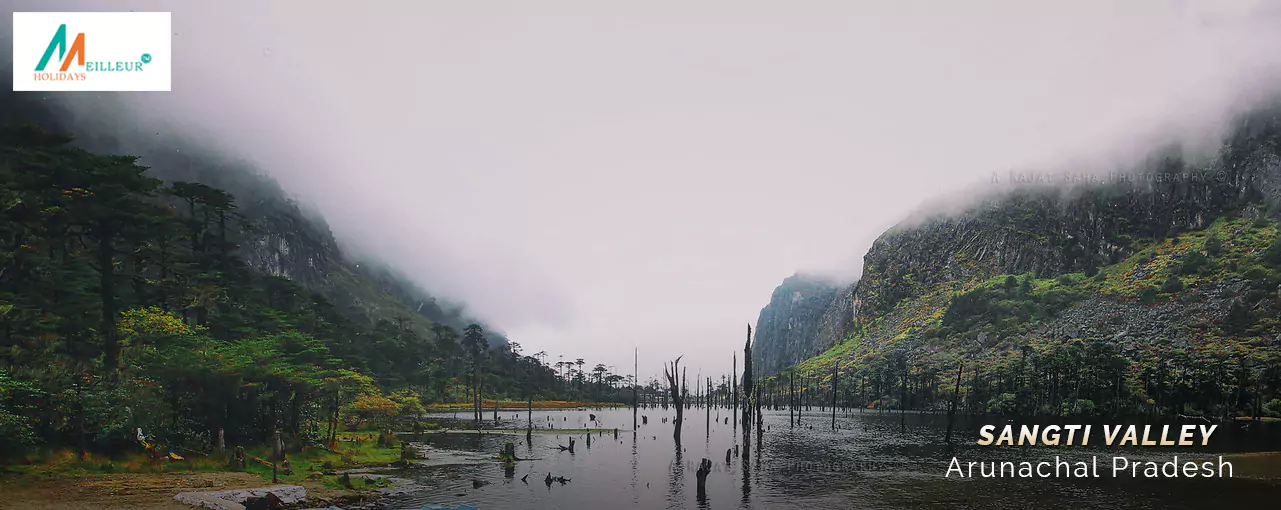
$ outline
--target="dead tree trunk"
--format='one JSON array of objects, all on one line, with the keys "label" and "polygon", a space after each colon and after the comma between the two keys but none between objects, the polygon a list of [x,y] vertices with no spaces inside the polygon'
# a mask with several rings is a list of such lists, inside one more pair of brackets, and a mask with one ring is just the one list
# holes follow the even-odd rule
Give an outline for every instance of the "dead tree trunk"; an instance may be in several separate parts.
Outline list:
[{"label": "dead tree trunk", "polygon": [[788,404],[789,410],[789,427],[795,429],[796,419],[795,413],[796,411],[796,395],[795,372],[791,372],[789,380],[789,400]]},{"label": "dead tree trunk", "polygon": [[905,414],[906,408],[906,388],[908,375],[906,363],[905,363],[901,378],[900,395],[900,400],[899,404],[900,410],[901,432],[905,432],[906,428]]},{"label": "dead tree trunk", "polygon": [[676,414],[674,422],[674,439],[679,445],[685,400],[684,402],[683,389],[678,383],[678,379],[680,375],[679,361],[684,356],[680,356],[668,366],[664,366],[664,372],[668,382],[670,398],[675,408]]},{"label": "dead tree trunk", "polygon": [[[750,399],[753,395],[752,351],[751,340],[751,327],[749,323],[747,330],[747,339],[744,350],[745,356],[742,389],[744,397]],[[743,422],[745,430],[750,430],[750,426],[752,417],[752,412],[749,405],[744,405],[743,410]]]},{"label": "dead tree trunk", "polygon": [[633,388],[633,429],[635,432],[638,428],[637,418],[638,414],[639,402],[638,385],[639,387],[638,372],[638,349],[634,349],[634,374],[632,384]]},{"label": "dead tree trunk", "polygon": [[962,378],[962,373],[965,365],[962,362],[958,367],[958,372],[954,389],[954,393],[949,407],[946,437],[946,443],[950,445],[952,441],[952,435],[954,427],[954,421],[960,390],[960,385]]},{"label": "dead tree trunk", "polygon": [[757,461],[760,461],[759,455],[763,445],[763,433],[764,429],[761,404],[761,389],[758,385],[755,390],[756,394],[755,403],[756,424],[757,430],[757,446],[758,456]]},{"label": "dead tree trunk", "polygon": [[837,392],[838,385],[839,369],[839,363],[834,363],[832,375],[831,391],[832,395],[831,408],[831,422],[832,430],[836,430],[836,411],[838,390]]},{"label": "dead tree trunk", "polygon": [[755,400],[753,393],[754,384],[752,370],[751,335],[751,327],[749,323],[747,334],[747,338],[744,349],[745,359],[742,388],[743,393],[745,400],[743,407],[743,442],[744,446],[743,453],[744,462],[747,462],[750,450],[751,441],[750,443],[751,426],[753,411],[752,407]]},{"label": "dead tree trunk", "polygon": [[700,465],[696,472],[696,479],[697,483],[696,487],[697,491],[697,497],[701,500],[706,500],[706,489],[705,485],[707,476],[712,471],[712,463],[708,458],[703,458],[700,463]]},{"label": "dead tree trunk", "polygon": [[705,435],[710,437],[710,424],[711,418],[710,414],[711,406],[707,400],[710,396],[712,392],[712,380],[710,376],[706,380],[707,388],[704,405],[706,413],[705,429]]}]

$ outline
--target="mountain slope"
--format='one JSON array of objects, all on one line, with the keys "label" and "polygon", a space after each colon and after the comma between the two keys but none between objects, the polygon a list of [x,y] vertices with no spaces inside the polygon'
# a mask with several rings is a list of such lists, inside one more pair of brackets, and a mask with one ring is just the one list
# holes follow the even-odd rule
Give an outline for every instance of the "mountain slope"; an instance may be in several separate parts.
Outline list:
[{"label": "mountain slope", "polygon": [[[1027,187],[951,216],[937,215],[901,225],[880,236],[865,257],[862,278],[845,290],[853,295],[852,318],[839,345],[796,366],[812,390],[827,387],[834,364],[843,372],[841,392],[857,404],[923,408],[943,406],[954,389],[957,369],[962,369],[962,405],[969,410],[1035,414],[1109,414],[1182,413],[1222,416],[1260,412],[1281,388],[1281,324],[1281,249],[1276,220],[1281,214],[1281,112],[1264,108],[1242,118],[1215,158],[1195,164],[1170,155],[1133,170],[1128,180],[1063,188]],[[755,351],[785,352],[771,337],[759,338]],[[801,330],[816,330],[811,309],[795,317]]]},{"label": "mountain slope", "polygon": [[[168,182],[184,181],[197,182],[225,190],[237,198],[239,217],[247,234],[236,240],[240,254],[251,268],[266,274],[288,278],[325,297],[352,319],[373,323],[382,320],[408,323],[422,338],[434,338],[432,323],[440,323],[460,331],[468,324],[485,322],[465,314],[459,306],[443,302],[376,260],[358,260],[342,250],[322,217],[305,211],[272,180],[254,169],[251,164],[205,148],[198,142],[168,131],[165,126],[147,126],[128,118],[124,108],[109,94],[97,94],[89,111],[69,108],[58,93],[23,93],[0,90],[0,126],[31,122],[53,131],[74,133],[77,146],[96,153],[137,155],[150,173]],[[505,344],[507,340],[499,331],[486,325],[486,336],[491,344]]]}]

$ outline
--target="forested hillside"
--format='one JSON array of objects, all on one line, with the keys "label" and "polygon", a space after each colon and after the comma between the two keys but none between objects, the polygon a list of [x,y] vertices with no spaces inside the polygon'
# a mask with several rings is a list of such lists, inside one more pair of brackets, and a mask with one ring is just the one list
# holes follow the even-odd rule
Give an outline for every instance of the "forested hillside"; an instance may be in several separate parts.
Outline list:
[{"label": "forested hillside", "polygon": [[[829,350],[786,371],[767,384],[786,393],[794,377],[806,398],[831,395],[835,375],[837,396],[852,405],[915,409],[947,409],[955,399],[961,411],[1025,415],[1250,417],[1281,414],[1281,242],[1281,108],[1262,108],[1240,118],[1216,155],[1201,161],[1187,161],[1172,150],[1136,168],[1114,169],[1112,182],[1023,187],[953,215],[938,215],[905,224],[882,235],[865,255],[862,278],[847,290],[854,299],[831,304],[846,318],[844,339]],[[755,346],[757,351],[780,348],[768,343]]]},{"label": "forested hillside", "polygon": [[154,441],[181,450],[208,451],[222,431],[226,444],[258,444],[279,431],[291,445],[330,442],[338,429],[388,426],[398,419],[413,420],[431,403],[480,403],[478,399],[615,399],[631,393],[619,391],[623,377],[578,360],[549,366],[546,353],[525,355],[518,345],[466,315],[462,308],[432,296],[377,260],[354,260],[341,249],[321,218],[305,212],[270,180],[245,163],[168,131],[142,141],[136,132],[151,129],[123,118],[76,115],[47,94],[0,93],[0,438],[0,459],[35,448],[69,448],[110,453],[138,446],[134,430],[141,427]]},{"label": "forested hillside", "polygon": [[223,429],[229,442],[259,441],[277,429],[298,440],[337,428],[340,420],[388,420],[393,413],[420,413],[422,401],[461,400],[475,369],[486,394],[519,397],[560,388],[551,369],[505,344],[489,349],[480,325],[461,331],[435,323],[429,336],[420,334],[404,320],[352,317],[321,295],[289,279],[251,269],[236,243],[252,225],[244,220],[235,197],[217,188],[190,182],[162,183],[130,156],[99,155],[71,146],[69,137],[29,126],[5,131],[0,151],[0,400],[0,430],[8,450],[38,443],[76,445],[110,450],[133,441],[132,429],[140,427],[176,445],[209,445],[215,431]]},{"label": "forested hillside", "polygon": [[379,261],[357,255],[339,246],[324,218],[303,208],[258,167],[231,151],[215,149],[216,141],[203,140],[174,128],[168,123],[138,119],[124,100],[113,94],[74,95],[51,93],[20,93],[0,91],[0,125],[11,126],[32,123],[54,132],[74,134],[73,146],[99,154],[126,154],[139,157],[141,164],[148,167],[148,174],[168,182],[196,182],[218,188],[236,196],[238,218],[247,227],[231,233],[241,256],[252,269],[268,274],[285,277],[325,296],[348,316],[401,321],[422,336],[432,336],[432,323],[440,323],[458,330],[473,322],[486,326],[486,339],[493,345],[507,342],[503,335],[483,321],[466,315],[459,305],[439,299]]}]

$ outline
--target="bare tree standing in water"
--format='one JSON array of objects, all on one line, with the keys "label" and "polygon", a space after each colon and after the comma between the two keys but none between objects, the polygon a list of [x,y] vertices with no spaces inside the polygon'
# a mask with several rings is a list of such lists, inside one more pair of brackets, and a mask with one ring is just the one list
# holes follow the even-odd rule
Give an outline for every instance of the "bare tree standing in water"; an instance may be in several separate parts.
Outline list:
[{"label": "bare tree standing in water", "polygon": [[750,446],[750,434],[752,418],[753,413],[752,408],[754,399],[753,390],[752,355],[751,338],[751,327],[749,323],[747,337],[744,350],[745,358],[742,389],[745,400],[743,407],[743,417],[742,421],[743,427],[744,446],[743,455],[744,460],[746,463]]},{"label": "bare tree standing in water", "polygon": [[680,440],[681,427],[683,422],[684,400],[682,389],[677,382],[679,375],[679,361],[684,356],[679,356],[668,366],[664,366],[665,375],[668,381],[670,395],[676,411],[676,416],[674,422],[674,439],[679,446]]}]

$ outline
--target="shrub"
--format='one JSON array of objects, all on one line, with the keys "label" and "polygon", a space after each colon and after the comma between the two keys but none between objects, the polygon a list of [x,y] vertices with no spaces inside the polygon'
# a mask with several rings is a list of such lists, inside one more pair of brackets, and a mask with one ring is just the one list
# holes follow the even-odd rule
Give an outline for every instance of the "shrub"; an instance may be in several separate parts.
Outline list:
[{"label": "shrub", "polygon": [[6,458],[20,454],[36,443],[37,439],[35,432],[22,416],[12,413],[0,408],[0,436],[5,438],[0,444],[0,458]]},{"label": "shrub", "polygon": [[1210,234],[1204,241],[1204,248],[1209,255],[1214,256],[1219,256],[1222,252],[1223,246],[1222,242],[1218,236],[1214,234]]},{"label": "shrub", "polygon": [[1181,280],[1178,276],[1172,275],[1162,284],[1161,292],[1170,293],[1175,293],[1183,290],[1183,285]]},{"label": "shrub", "polygon": [[1250,267],[1243,272],[1242,277],[1250,283],[1253,288],[1260,289],[1265,289],[1269,287],[1271,282],[1272,276],[1271,271],[1261,266],[1256,265]]},{"label": "shrub", "polygon": [[1199,252],[1194,251],[1187,254],[1184,258],[1179,268],[1179,273],[1182,274],[1189,275],[1198,273],[1205,265],[1209,260]]},{"label": "shrub", "polygon": [[1089,416],[1095,414],[1096,407],[1093,401],[1088,399],[1075,399],[1062,402],[1061,409],[1061,414],[1071,416]]},{"label": "shrub", "polygon": [[1223,323],[1223,328],[1226,332],[1235,334],[1244,332],[1254,325],[1254,318],[1249,308],[1239,299],[1235,299],[1232,303],[1226,316]]},{"label": "shrub", "polygon": [[1263,254],[1263,259],[1265,263],[1275,267],[1281,267],[1281,236],[1278,236]]},{"label": "shrub", "polygon": [[385,428],[400,411],[400,406],[392,400],[379,394],[362,394],[352,402],[343,406],[342,413],[353,430],[363,428],[368,424],[381,428]]},{"label": "shrub", "polygon": [[0,439],[0,459],[18,455],[37,442],[37,436],[28,417],[21,412],[28,409],[32,406],[18,404],[22,400],[33,401],[38,398],[43,397],[42,393],[29,383],[12,379],[7,372],[0,370]]},{"label": "shrub", "polygon": [[993,397],[987,402],[987,412],[995,414],[1009,414],[1017,411],[1017,396],[1012,393],[1004,393]]},{"label": "shrub", "polygon": [[1266,415],[1274,417],[1281,417],[1281,398],[1275,398],[1263,405],[1263,409]]}]

